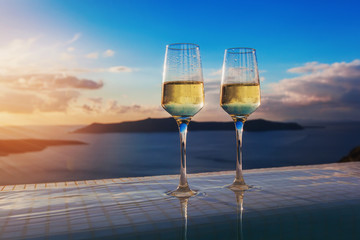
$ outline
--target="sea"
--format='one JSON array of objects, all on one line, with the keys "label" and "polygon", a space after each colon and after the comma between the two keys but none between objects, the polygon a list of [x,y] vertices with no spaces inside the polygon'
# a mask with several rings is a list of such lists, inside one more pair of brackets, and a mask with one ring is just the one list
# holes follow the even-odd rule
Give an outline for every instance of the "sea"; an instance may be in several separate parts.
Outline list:
[{"label": "sea", "polygon": [[[84,145],[73,145],[51,146],[41,151],[15,154],[0,157],[0,185],[98,179],[111,178],[178,174],[180,166],[179,136],[177,132],[159,133],[117,133],[95,134],[77,134],[71,132],[83,126],[18,126],[0,128],[0,139],[19,139],[30,138],[43,139],[76,140],[88,143]],[[360,122],[349,122],[345,123],[323,123],[313,124],[303,130],[287,131],[243,132],[243,169],[249,169],[316,164],[336,163],[345,156],[355,147],[360,145]],[[228,170],[234,170],[236,162],[236,152],[235,131],[193,131],[189,130],[187,140],[187,173],[193,173]]]}]

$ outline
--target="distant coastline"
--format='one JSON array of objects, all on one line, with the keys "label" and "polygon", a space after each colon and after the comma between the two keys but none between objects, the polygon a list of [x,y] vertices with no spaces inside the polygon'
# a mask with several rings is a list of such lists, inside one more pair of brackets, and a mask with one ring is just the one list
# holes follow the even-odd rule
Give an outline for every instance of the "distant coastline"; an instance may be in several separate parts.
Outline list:
[{"label": "distant coastline", "polygon": [[52,140],[30,139],[18,139],[14,140],[12,139],[10,140],[0,140],[0,156],[6,156],[10,154],[16,154],[30,152],[41,151],[50,146],[71,145],[81,145],[88,144],[80,141],[68,140]]},{"label": "distant coastline", "polygon": [[[99,123],[95,123],[78,129],[72,132],[75,133],[93,133],[97,134],[104,133],[112,133],[123,132],[127,133],[134,132],[178,132],[177,126],[173,118],[163,118],[153,119],[149,118],[144,120],[115,123],[111,123],[107,124]],[[303,130],[304,128],[300,124],[292,122],[289,123],[285,122],[278,122],[265,120],[261,119],[247,121],[244,127],[244,131],[267,131],[290,130]],[[200,122],[192,121],[189,125],[189,131],[234,131],[234,126],[233,122]]]}]

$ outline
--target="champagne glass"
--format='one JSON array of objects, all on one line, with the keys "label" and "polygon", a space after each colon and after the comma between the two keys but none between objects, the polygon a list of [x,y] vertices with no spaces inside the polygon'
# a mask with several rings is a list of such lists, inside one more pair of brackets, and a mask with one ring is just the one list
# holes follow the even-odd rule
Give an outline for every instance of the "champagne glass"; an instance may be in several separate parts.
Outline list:
[{"label": "champagne glass", "polygon": [[162,89],[162,106],[168,113],[174,117],[178,126],[180,135],[181,166],[180,169],[180,180],[177,189],[168,193],[168,194],[179,197],[187,197],[197,194],[190,189],[187,181],[186,170],[186,145],[187,127],[192,117],[201,110],[204,104],[204,88],[199,45],[188,43],[176,43],[174,44],[167,45],[166,50],[164,65]]},{"label": "champagne glass", "polygon": [[233,190],[246,190],[250,188],[245,183],[242,172],[242,140],[243,126],[248,116],[256,110],[260,105],[260,92],[259,77],[256,56],[256,50],[251,48],[231,48],[225,50],[224,60],[223,65],[221,86],[220,105],[232,118],[235,124],[236,132],[237,151],[236,172],[235,181],[228,187]]}]

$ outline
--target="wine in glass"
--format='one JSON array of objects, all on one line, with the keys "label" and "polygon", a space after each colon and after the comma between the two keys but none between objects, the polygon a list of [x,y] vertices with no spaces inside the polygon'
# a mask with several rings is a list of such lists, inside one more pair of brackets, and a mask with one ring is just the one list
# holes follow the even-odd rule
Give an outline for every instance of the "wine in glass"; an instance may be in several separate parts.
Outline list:
[{"label": "wine in glass", "polygon": [[199,46],[195,44],[185,43],[177,43],[173,44],[167,45],[166,50],[163,75],[162,92],[162,106],[169,114],[173,116],[177,123],[179,129],[180,137],[181,164],[180,171],[180,181],[176,190],[169,192],[170,195],[181,197],[188,197],[196,194],[190,189],[187,181],[186,170],[186,138],[188,125],[192,117],[201,110],[204,104],[204,88],[202,70]]},{"label": "wine in glass", "polygon": [[225,50],[224,60],[223,65],[221,86],[220,105],[232,118],[235,124],[236,132],[237,151],[236,172],[235,180],[228,188],[235,190],[246,190],[250,188],[245,183],[242,172],[242,140],[243,126],[248,116],[256,110],[260,105],[260,92],[259,77],[255,49],[249,48],[231,48]]}]

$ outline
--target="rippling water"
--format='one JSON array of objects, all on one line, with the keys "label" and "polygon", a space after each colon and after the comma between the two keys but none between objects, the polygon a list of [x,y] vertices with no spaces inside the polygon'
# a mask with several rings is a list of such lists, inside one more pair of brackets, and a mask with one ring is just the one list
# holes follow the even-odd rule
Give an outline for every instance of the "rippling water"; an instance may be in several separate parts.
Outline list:
[{"label": "rippling water", "polygon": [[[74,134],[68,133],[78,127],[60,126],[55,127],[43,126],[35,127],[17,127],[0,129],[0,139],[21,138],[62,139],[78,140],[88,143],[87,145],[74,145],[49,147],[42,151],[11,155],[0,157],[0,184],[30,183],[105,178],[170,174],[177,174],[179,170],[179,141],[177,133],[124,133],[102,134]],[[328,163],[336,162],[354,147],[360,144],[360,124],[355,122],[350,124],[328,124],[323,128],[311,128],[299,131],[244,132],[244,169]],[[235,131],[213,131],[193,132],[189,131],[188,136],[188,172],[192,173],[199,172],[227,170],[233,170],[235,166]]]}]

